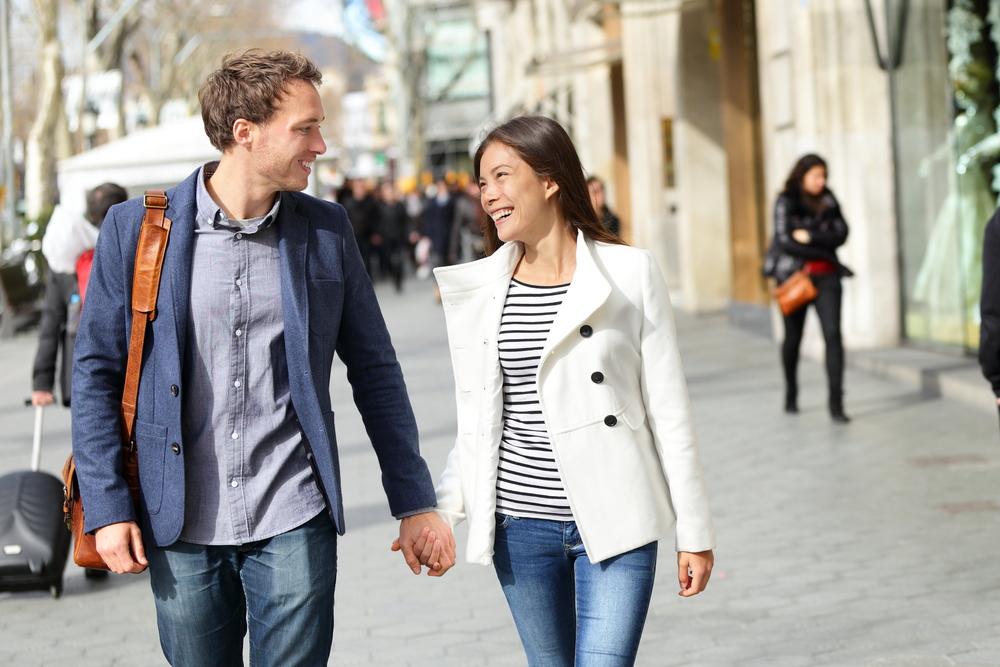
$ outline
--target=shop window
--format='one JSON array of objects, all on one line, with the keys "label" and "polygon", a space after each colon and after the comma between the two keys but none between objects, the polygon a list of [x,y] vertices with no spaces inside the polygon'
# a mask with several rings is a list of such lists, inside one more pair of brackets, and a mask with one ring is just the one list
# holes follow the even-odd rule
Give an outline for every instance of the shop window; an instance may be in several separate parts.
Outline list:
[{"label": "shop window", "polygon": [[893,74],[897,183],[905,335],[908,339],[972,350],[978,343],[982,239],[984,227],[996,208],[1000,189],[1000,139],[998,117],[997,55],[1000,42],[1000,0],[951,0],[947,3],[910,1],[900,64]]}]

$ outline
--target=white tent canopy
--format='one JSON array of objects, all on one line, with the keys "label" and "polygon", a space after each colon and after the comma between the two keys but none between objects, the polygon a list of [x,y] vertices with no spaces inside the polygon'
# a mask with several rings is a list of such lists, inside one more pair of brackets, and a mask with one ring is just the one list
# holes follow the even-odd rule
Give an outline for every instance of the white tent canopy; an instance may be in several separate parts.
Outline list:
[{"label": "white tent canopy", "polygon": [[220,158],[220,154],[210,143],[204,131],[202,119],[199,115],[137,132],[58,162],[58,183],[61,203],[70,210],[81,213],[85,210],[85,192],[105,182],[114,182],[124,187],[131,197],[140,196],[145,189],[167,189],[177,184],[206,162]]}]

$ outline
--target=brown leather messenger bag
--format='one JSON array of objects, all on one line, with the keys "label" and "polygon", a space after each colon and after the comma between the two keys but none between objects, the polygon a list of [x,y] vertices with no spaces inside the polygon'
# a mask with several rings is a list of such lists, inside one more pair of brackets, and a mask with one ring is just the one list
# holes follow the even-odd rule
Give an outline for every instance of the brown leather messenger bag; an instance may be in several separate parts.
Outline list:
[{"label": "brown leather messenger bag", "polygon": [[[157,299],[163,261],[172,222],[164,216],[169,201],[163,190],[145,191],[143,202],[145,209],[136,252],[131,303],[132,311],[132,325],[121,410],[123,473],[136,507],[136,515],[138,520],[140,498],[138,456],[134,433],[137,397],[147,325],[155,319]],[[109,569],[97,551],[95,535],[84,533],[84,510],[77,481],[73,455],[69,456],[63,470],[65,520],[74,537],[73,558],[77,565],[90,569]]]}]

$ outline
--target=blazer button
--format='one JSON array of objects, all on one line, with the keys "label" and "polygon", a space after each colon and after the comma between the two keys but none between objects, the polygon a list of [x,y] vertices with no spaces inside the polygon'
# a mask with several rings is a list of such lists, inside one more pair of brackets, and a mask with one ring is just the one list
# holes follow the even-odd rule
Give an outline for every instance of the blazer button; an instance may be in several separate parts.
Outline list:
[{"label": "blazer button", "polygon": [[591,375],[591,379],[594,383],[599,384],[604,381],[604,375],[600,372],[595,372]]},{"label": "blazer button", "polygon": [[586,338],[590,337],[593,333],[593,328],[589,325],[583,325],[580,329],[580,335]]},{"label": "blazer button", "polygon": [[171,394],[173,397],[177,397],[179,392],[179,389],[177,385],[171,385],[170,390]]},{"label": "blazer button", "polygon": [[612,427],[617,424],[617,418],[613,415],[609,415],[605,417],[604,422],[607,426]]},{"label": "blazer button", "polygon": [[174,443],[170,446],[174,454],[179,456],[181,449],[178,443]]}]

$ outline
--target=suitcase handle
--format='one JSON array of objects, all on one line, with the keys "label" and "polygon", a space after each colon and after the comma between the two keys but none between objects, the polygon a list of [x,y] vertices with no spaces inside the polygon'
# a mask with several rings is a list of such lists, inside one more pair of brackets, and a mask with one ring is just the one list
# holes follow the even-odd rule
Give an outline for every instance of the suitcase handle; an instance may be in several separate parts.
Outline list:
[{"label": "suitcase handle", "polygon": [[41,443],[44,406],[35,406],[34,430],[32,451],[31,470],[36,472],[40,470],[41,454]]}]

